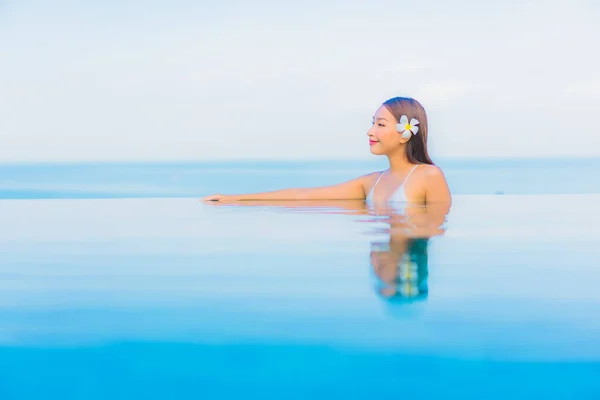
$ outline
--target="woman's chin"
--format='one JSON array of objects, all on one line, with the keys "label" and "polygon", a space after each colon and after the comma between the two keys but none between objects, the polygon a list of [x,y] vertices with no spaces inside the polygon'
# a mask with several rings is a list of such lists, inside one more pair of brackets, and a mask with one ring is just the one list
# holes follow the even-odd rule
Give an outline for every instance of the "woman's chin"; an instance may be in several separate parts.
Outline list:
[{"label": "woman's chin", "polygon": [[371,154],[376,155],[381,155],[385,153],[380,148],[379,150],[378,145],[373,145],[375,146],[371,146],[370,149]]}]

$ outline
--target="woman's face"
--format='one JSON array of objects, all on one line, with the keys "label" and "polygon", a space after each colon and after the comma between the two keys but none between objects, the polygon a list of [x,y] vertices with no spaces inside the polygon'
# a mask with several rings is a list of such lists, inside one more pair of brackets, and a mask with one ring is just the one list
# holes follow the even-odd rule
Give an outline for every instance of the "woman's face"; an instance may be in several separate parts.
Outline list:
[{"label": "woman's face", "polygon": [[376,112],[373,118],[372,125],[367,134],[369,138],[370,149],[372,154],[379,155],[385,155],[397,150],[402,144],[407,142],[409,140],[402,138],[400,133],[395,129],[398,122],[389,110],[385,106],[381,106]]}]

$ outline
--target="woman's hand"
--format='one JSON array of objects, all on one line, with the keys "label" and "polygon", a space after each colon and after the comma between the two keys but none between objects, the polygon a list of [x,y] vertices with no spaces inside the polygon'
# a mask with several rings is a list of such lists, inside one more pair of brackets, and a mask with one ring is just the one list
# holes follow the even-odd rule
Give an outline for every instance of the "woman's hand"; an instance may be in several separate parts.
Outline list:
[{"label": "woman's hand", "polygon": [[207,196],[202,199],[202,201],[207,202],[230,202],[235,201],[237,200],[236,196],[228,195],[216,194],[212,194],[214,195]]}]

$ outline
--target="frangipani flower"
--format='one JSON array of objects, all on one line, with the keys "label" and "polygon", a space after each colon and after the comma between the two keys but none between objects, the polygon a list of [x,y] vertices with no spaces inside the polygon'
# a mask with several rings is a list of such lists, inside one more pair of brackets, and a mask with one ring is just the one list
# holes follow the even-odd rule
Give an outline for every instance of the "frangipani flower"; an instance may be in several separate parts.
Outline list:
[{"label": "frangipani flower", "polygon": [[412,117],[409,123],[407,115],[402,115],[399,122],[396,126],[398,132],[402,133],[402,138],[409,138],[412,131],[412,135],[416,135],[419,129],[418,127],[419,121]]}]

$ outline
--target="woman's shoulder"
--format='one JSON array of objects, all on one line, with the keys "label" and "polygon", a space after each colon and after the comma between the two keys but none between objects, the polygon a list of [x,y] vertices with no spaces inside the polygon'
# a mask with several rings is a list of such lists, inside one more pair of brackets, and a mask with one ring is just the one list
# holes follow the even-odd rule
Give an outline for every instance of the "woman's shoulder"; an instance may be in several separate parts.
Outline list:
[{"label": "woman's shoulder", "polygon": [[435,165],[429,164],[419,164],[414,173],[415,178],[413,182],[418,182],[418,185],[426,188],[432,186],[438,185],[445,182],[446,180],[443,170],[439,167]]},{"label": "woman's shoulder", "polygon": [[427,193],[426,197],[429,199],[434,199],[442,201],[447,201],[451,199],[451,195],[445,175],[442,169],[437,166],[428,164],[423,166],[421,173],[422,173],[423,190]]},{"label": "woman's shoulder", "polygon": [[358,178],[363,186],[365,193],[369,192],[374,186],[379,178],[385,171],[375,171],[361,176]]},{"label": "woman's shoulder", "polygon": [[373,183],[386,171],[384,170],[382,171],[375,171],[361,176],[361,179],[365,182],[369,183]]},{"label": "woman's shoulder", "polygon": [[444,177],[444,173],[442,169],[439,167],[435,165],[431,164],[420,164],[418,169],[422,171],[419,172],[425,177],[430,178],[437,178]]}]

